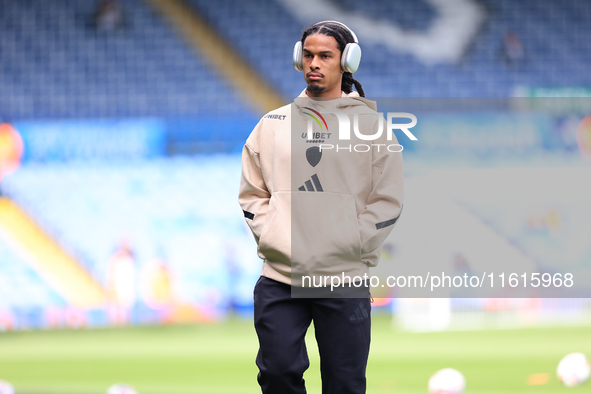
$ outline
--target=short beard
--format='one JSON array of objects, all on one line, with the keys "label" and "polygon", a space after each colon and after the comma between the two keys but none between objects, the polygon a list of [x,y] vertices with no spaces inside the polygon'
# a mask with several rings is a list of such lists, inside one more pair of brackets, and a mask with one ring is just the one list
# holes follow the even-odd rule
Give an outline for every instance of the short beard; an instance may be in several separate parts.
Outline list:
[{"label": "short beard", "polygon": [[322,86],[312,85],[308,85],[306,89],[308,92],[313,93],[320,93],[326,90],[326,87]]}]

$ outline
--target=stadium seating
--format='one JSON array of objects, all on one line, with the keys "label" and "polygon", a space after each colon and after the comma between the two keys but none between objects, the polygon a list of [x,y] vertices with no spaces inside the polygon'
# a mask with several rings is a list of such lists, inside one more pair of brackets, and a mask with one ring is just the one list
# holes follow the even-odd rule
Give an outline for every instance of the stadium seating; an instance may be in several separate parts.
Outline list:
[{"label": "stadium seating", "polygon": [[251,109],[237,98],[237,94],[209,68],[161,17],[157,15],[140,0],[119,0],[129,23],[125,30],[110,32],[98,32],[89,25],[97,2],[85,0],[58,0],[49,2],[41,0],[14,1],[0,0],[0,56],[3,60],[0,66],[0,117],[11,120],[38,119],[140,117],[251,113]]},{"label": "stadium seating", "polygon": [[37,272],[26,263],[20,255],[0,237],[0,276],[0,310],[4,309],[23,310],[23,311],[52,306],[62,306],[66,305],[66,301],[42,279]]},{"label": "stadium seating", "polygon": [[[9,119],[168,116],[233,113],[244,114],[252,111],[167,24],[140,0],[119,0],[129,20],[129,27],[122,31],[98,33],[88,25],[96,3],[84,0],[47,2],[40,0],[14,1],[0,0],[0,57],[11,60],[0,66],[0,100],[1,116]],[[519,86],[571,86],[590,85],[591,49],[591,9],[578,0],[563,1],[558,8],[551,0],[516,2],[508,0],[489,0],[484,2],[487,10],[486,22],[459,64],[424,64],[408,53],[388,51],[380,45],[361,42],[364,54],[361,68],[356,76],[364,85],[367,95],[375,97],[390,96],[511,96]],[[291,51],[304,26],[277,1],[257,0],[246,2],[231,0],[212,2],[204,0],[188,0],[192,5],[288,99],[300,93],[303,87],[302,76],[291,68]],[[340,2],[340,7],[377,20],[386,19],[406,30],[425,31],[433,21],[435,14],[429,3],[406,0],[393,3],[377,0],[360,2],[350,1]],[[526,51],[526,63],[519,67],[509,67],[500,60],[504,32],[509,29],[518,33]]]},{"label": "stadium seating", "polygon": [[584,206],[585,202],[576,202],[567,205],[555,206],[549,204],[539,206],[529,203],[517,203],[495,206],[491,204],[484,206],[473,205],[469,208],[474,212],[489,226],[505,236],[511,243],[534,259],[544,272],[561,272],[566,267],[573,272],[586,268],[591,257],[591,251],[585,238],[578,235],[586,231],[591,215]]},{"label": "stadium seating", "polygon": [[[588,71],[591,67],[591,8],[586,3],[574,0],[560,2],[527,0],[518,3],[508,0],[489,0],[482,2],[487,10],[487,18],[481,30],[459,64],[425,65],[410,54],[389,51],[380,45],[364,44],[363,36],[359,37],[363,52],[363,59],[356,78],[362,82],[367,95],[375,97],[407,96],[444,97],[466,96],[470,97],[511,96],[519,86],[570,86],[591,85],[591,75]],[[292,97],[300,93],[303,88],[302,76],[291,68],[291,54],[294,42],[299,38],[305,26],[276,1],[257,0],[246,2],[235,0],[212,2],[205,0],[189,0],[195,7],[265,75],[269,78],[286,97]],[[423,31],[429,27],[435,16],[428,2],[408,0],[390,2],[379,0],[356,1],[348,0],[339,2],[339,7],[379,20],[388,20],[407,30]],[[500,57],[504,32],[513,29],[520,37],[526,53],[526,61],[522,66],[512,67],[505,64]]]},{"label": "stadium seating", "polygon": [[[183,158],[128,162],[25,165],[3,181],[3,186],[10,195],[17,196],[20,204],[37,219],[40,225],[81,262],[100,284],[105,284],[107,265],[111,257],[123,241],[129,242],[134,253],[138,271],[149,260],[159,258],[168,263],[177,276],[179,298],[195,302],[211,296],[211,292],[228,288],[228,281],[233,280],[246,281],[248,290],[243,292],[239,285],[232,287],[230,292],[216,296],[220,303],[237,293],[250,304],[252,279],[256,280],[260,267],[251,236],[245,225],[237,200],[240,171],[240,156],[201,156],[195,159]],[[233,256],[232,251],[251,247],[251,256]]]}]

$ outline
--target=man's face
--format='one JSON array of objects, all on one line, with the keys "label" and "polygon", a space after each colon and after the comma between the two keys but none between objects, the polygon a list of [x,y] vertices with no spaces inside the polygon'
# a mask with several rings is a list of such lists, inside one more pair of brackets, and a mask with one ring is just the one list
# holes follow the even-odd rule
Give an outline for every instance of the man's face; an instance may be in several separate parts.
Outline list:
[{"label": "man's face", "polygon": [[303,67],[304,75],[307,86],[308,95],[314,97],[341,97],[341,91],[342,72],[340,64],[341,53],[335,38],[321,34],[312,34],[305,39],[303,47]]}]

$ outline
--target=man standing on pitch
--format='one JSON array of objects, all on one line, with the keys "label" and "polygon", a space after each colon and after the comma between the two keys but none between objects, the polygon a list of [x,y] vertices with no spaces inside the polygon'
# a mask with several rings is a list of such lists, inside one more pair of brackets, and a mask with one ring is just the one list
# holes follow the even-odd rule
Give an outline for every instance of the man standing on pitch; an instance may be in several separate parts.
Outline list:
[{"label": "man standing on pitch", "polygon": [[[264,260],[261,275],[254,289],[255,326],[260,346],[256,361],[259,368],[258,381],[264,394],[301,394],[306,392],[303,375],[309,364],[304,337],[313,320],[321,360],[322,394],[366,393],[366,370],[370,341],[370,295],[365,282],[370,267],[378,263],[383,243],[402,211],[403,178],[401,153],[384,148],[398,144],[395,137],[384,133],[384,120],[376,111],[375,102],[366,100],[362,85],[352,77],[359,64],[361,53],[355,34],[344,24],[325,20],[306,29],[294,49],[293,62],[296,69],[303,72],[307,87],[293,103],[273,111],[264,116],[250,135],[243,150],[242,171],[239,199],[245,218],[258,244],[258,254]],[[342,288],[358,288],[355,297],[331,296],[313,297],[317,278],[338,278]],[[340,116],[345,114],[351,121],[350,139],[340,142]],[[294,289],[304,289],[308,286],[311,293],[295,293]],[[359,138],[360,133],[373,138]]]}]

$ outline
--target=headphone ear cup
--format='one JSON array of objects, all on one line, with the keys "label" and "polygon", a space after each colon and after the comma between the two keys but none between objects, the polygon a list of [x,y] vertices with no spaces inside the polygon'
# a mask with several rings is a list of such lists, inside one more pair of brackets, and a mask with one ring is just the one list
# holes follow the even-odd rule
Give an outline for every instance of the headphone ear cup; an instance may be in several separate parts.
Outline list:
[{"label": "headphone ear cup", "polygon": [[361,50],[360,46],[356,43],[350,43],[346,45],[346,46],[341,57],[341,67],[343,71],[352,73],[356,72],[359,66],[361,58]]},{"label": "headphone ear cup", "polygon": [[298,71],[303,71],[303,53],[301,41],[297,41],[294,46],[293,54],[292,59],[294,68]]}]

